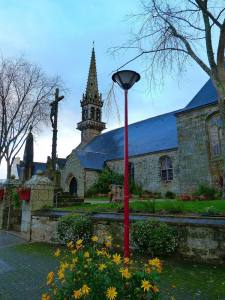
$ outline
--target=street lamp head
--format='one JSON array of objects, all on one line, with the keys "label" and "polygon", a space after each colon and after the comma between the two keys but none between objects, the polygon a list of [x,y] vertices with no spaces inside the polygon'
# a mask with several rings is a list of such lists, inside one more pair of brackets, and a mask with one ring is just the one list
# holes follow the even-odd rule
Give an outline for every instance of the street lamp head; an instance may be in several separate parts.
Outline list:
[{"label": "street lamp head", "polygon": [[140,80],[140,76],[137,72],[129,70],[122,70],[117,72],[112,75],[112,79],[113,81],[118,83],[118,84],[122,89],[127,90],[131,88],[134,84]]}]

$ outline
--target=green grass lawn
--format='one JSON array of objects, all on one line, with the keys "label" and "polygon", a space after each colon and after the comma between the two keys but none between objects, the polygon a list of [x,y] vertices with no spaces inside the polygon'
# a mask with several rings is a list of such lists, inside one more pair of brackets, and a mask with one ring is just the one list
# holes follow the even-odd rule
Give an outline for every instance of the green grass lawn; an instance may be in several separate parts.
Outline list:
[{"label": "green grass lawn", "polygon": [[[186,201],[188,202],[177,200],[164,200],[160,199],[155,201],[151,200],[135,201],[130,202],[130,208],[133,212],[160,213],[167,213],[172,214],[177,213],[196,214],[203,214],[211,211],[211,215],[219,213],[220,214],[225,214],[225,201],[221,200],[201,201]],[[92,213],[97,212],[117,212],[121,211],[123,207],[122,203],[97,203],[89,204],[85,203],[70,207],[57,208],[57,210]]]},{"label": "green grass lawn", "polygon": [[[165,259],[163,262],[163,271],[160,276],[160,292],[161,290],[160,299],[163,300],[170,300],[174,299],[179,300],[190,300],[194,299],[207,300],[225,300],[225,270],[224,266],[195,263],[189,261],[169,259]],[[52,265],[52,270],[54,271],[57,264],[56,259],[53,254],[57,246],[41,243],[33,243],[29,244],[24,244],[15,246],[10,250],[14,250],[17,256],[21,253],[22,256],[27,255],[28,258],[32,256],[34,260],[40,256],[40,261],[44,257],[49,260],[49,265]],[[146,259],[140,257],[136,257],[139,265],[137,267],[141,266],[145,263]],[[42,279],[40,277],[40,286],[44,282],[46,277],[44,274]],[[49,271],[46,267],[46,276]],[[18,274],[18,278],[20,278],[22,274]],[[43,265],[42,267],[42,275],[43,273]]]}]

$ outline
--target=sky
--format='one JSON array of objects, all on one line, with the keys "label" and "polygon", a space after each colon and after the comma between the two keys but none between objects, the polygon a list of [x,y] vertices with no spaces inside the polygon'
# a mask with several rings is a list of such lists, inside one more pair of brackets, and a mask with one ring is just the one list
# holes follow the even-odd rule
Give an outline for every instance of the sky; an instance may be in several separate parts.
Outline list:
[{"label": "sky", "polygon": [[[140,0],[125,0],[121,1],[115,0],[85,0],[0,0],[0,54],[4,57],[15,57],[23,55],[30,61],[40,66],[48,76],[60,75],[67,90],[64,99],[59,106],[58,146],[57,151],[59,157],[66,157],[80,142],[80,131],[76,130],[76,125],[81,119],[81,113],[80,102],[82,95],[85,91],[93,42],[94,40],[95,46],[99,90],[105,99],[112,84],[111,73],[133,57],[131,53],[125,52],[112,56],[110,49],[123,44],[129,37],[132,27],[132,22],[128,17],[140,9]],[[128,68],[140,73],[142,79],[129,91],[129,123],[133,123],[150,117],[182,108],[192,99],[208,78],[200,68],[194,64],[187,67],[185,72],[181,78],[173,77],[168,73],[162,88],[149,86],[149,78],[146,78],[144,71],[146,63],[140,60],[130,64]],[[35,137],[34,152],[34,160],[44,162],[51,153],[51,146],[52,132],[50,127],[44,129]],[[123,125],[123,92],[116,87],[116,99],[120,113],[120,121],[114,110],[109,119],[103,115],[103,119],[107,124],[107,131]],[[6,168],[4,162],[0,165],[0,178],[5,178]],[[23,148],[18,156],[23,157]]]}]

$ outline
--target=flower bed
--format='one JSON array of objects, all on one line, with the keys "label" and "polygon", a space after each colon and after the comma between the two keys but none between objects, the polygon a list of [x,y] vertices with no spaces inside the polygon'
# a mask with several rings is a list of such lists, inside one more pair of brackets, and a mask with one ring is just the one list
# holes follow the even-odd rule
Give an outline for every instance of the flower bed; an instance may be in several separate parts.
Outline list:
[{"label": "flower bed", "polygon": [[146,264],[137,268],[138,264],[128,258],[122,258],[120,254],[111,252],[111,236],[104,237],[103,245],[98,244],[98,236],[92,236],[92,241],[90,246],[84,246],[82,238],[74,242],[69,242],[67,246],[69,250],[62,254],[60,249],[56,249],[55,256],[60,259],[59,266],[56,272],[50,272],[47,277],[47,291],[42,296],[42,300],[57,299],[107,299],[111,300],[118,299],[158,299],[159,295],[159,290],[158,286],[159,278],[159,274],[162,270],[162,264],[160,260],[156,258],[148,260]]}]

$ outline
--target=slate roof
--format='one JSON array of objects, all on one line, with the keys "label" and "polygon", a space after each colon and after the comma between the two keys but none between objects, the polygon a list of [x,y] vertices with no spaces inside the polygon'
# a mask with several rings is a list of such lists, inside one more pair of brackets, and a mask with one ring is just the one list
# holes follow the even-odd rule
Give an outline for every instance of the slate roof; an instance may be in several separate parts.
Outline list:
[{"label": "slate roof", "polygon": [[[175,114],[177,111],[150,118],[130,125],[129,126],[129,156],[136,156],[145,154],[155,152],[177,148],[178,144],[176,119]],[[74,152],[78,156],[83,167],[98,170],[102,169],[106,160],[123,159],[124,149],[124,129],[123,127],[102,134],[96,137],[81,150],[75,150]]]},{"label": "slate roof", "polygon": [[210,78],[200,90],[188,104],[184,109],[180,110],[180,112],[184,112],[202,107],[212,104],[213,104],[217,103],[218,99],[218,96],[215,88],[213,83],[211,79]]}]

